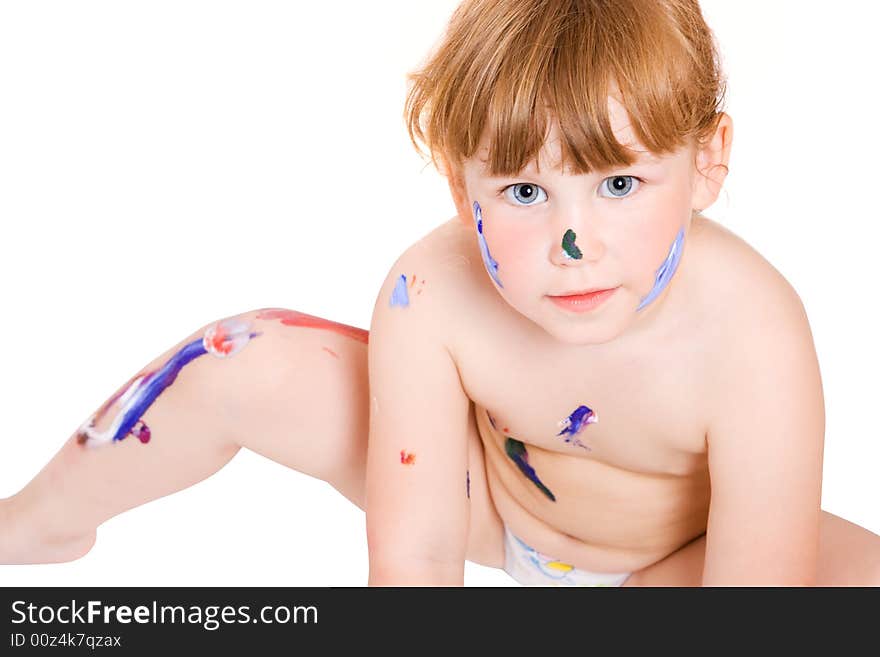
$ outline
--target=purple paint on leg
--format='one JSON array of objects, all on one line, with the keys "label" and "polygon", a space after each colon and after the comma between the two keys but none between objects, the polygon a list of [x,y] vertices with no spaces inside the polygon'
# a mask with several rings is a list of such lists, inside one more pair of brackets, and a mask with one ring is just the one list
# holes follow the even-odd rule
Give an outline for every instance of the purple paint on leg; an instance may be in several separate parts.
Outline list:
[{"label": "purple paint on leg", "polygon": [[131,430],[131,434],[138,438],[143,445],[149,442],[151,437],[151,432],[148,426],[140,419]]},{"label": "purple paint on leg", "polygon": [[130,434],[136,436],[143,444],[150,440],[151,432],[141,418],[152,404],[176,379],[179,372],[186,364],[199,357],[210,354],[219,358],[226,358],[238,352],[253,338],[260,336],[262,332],[250,332],[248,323],[237,319],[228,319],[217,323],[208,328],[203,336],[192,341],[180,348],[162,367],[133,379],[125,390],[116,395],[120,399],[121,409],[106,431],[95,431],[96,423],[108,408],[109,404],[103,405],[99,412],[84,423],[77,434],[77,441],[86,446],[96,446],[121,441]]}]

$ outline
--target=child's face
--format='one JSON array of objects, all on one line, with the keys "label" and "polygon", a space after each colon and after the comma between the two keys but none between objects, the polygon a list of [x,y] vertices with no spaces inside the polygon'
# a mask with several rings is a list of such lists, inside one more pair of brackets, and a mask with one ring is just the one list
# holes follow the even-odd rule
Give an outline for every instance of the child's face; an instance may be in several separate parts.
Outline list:
[{"label": "child's face", "polygon": [[[516,177],[490,178],[484,170],[488,149],[484,138],[475,156],[464,163],[462,201],[467,200],[474,229],[482,251],[484,263],[498,291],[508,304],[560,341],[573,344],[600,344],[650,322],[664,301],[675,277],[668,278],[687,242],[678,241],[679,249],[672,248],[681,231],[687,236],[695,204],[703,200],[696,193],[693,147],[657,159],[635,140],[622,105],[609,98],[612,126],[619,141],[648,159],[628,167],[582,175],[566,175],[559,170],[558,126],[554,125],[539,157],[540,175],[532,163]],[[573,312],[554,303],[549,297],[598,288],[618,288],[600,306],[586,312]],[[665,266],[668,286],[655,286],[660,268]],[[638,311],[639,304],[655,295]],[[476,223],[481,218],[481,233]]]}]

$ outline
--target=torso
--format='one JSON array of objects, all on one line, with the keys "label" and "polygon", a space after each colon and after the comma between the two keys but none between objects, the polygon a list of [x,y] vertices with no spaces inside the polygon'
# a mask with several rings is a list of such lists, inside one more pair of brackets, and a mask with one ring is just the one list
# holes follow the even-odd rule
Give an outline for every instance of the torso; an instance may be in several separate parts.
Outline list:
[{"label": "torso", "polygon": [[[705,411],[722,334],[719,323],[723,309],[712,291],[728,287],[720,277],[730,276],[730,268],[718,266],[719,253],[734,259],[746,243],[707,218],[697,216],[692,226],[679,267],[663,302],[669,305],[661,321],[638,337],[613,341],[585,350],[557,343],[540,328],[508,306],[493,288],[481,260],[476,238],[454,219],[423,239],[448,268],[468,274],[453,277],[457,306],[449,344],[465,390],[470,397],[484,449],[489,491],[502,521],[515,534],[540,551],[584,569],[611,572],[633,572],[654,563],[706,531],[710,494],[706,440],[708,421]],[[582,404],[593,409],[599,421],[585,426],[574,436],[585,448],[560,436],[560,422]],[[555,502],[520,470],[504,448],[508,439],[521,442],[536,476],[555,497]]]}]

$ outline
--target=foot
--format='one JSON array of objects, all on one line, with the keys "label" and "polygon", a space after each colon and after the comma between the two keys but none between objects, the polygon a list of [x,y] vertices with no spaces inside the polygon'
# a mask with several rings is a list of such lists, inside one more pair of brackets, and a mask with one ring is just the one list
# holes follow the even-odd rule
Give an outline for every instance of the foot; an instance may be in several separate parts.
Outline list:
[{"label": "foot", "polygon": [[78,534],[54,535],[49,531],[36,527],[30,527],[16,511],[14,498],[0,499],[0,564],[10,565],[15,564],[30,564],[59,563],[73,561],[87,554],[96,541],[96,530]]}]

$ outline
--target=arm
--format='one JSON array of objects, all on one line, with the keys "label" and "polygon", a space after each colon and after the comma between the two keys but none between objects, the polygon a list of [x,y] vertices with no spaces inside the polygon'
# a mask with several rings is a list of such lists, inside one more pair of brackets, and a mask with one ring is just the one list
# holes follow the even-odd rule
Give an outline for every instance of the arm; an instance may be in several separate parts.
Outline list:
[{"label": "arm", "polygon": [[821,378],[806,313],[796,293],[786,282],[763,286],[750,286],[750,301],[755,307],[753,327],[739,327],[740,336],[731,336],[731,348],[718,372],[723,391],[716,398],[708,439],[711,498],[707,531],[703,585],[810,586],[815,582],[817,566],[825,419]]},{"label": "arm", "polygon": [[[369,585],[463,585],[469,511],[466,489],[467,451],[467,420],[471,402],[462,388],[456,365],[445,345],[442,331],[449,297],[444,297],[442,276],[432,272],[426,258],[407,251],[392,268],[381,289],[374,309],[369,342],[370,417],[366,480],[366,517],[370,567]],[[402,286],[406,286],[409,305],[391,304],[392,296],[402,298]],[[413,274],[420,283],[413,286]]]}]

